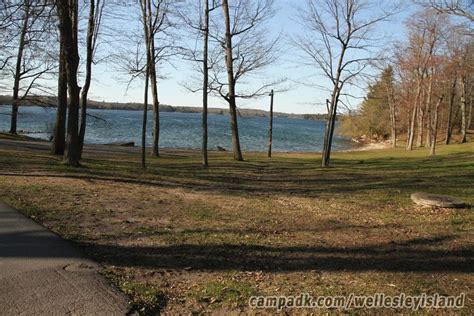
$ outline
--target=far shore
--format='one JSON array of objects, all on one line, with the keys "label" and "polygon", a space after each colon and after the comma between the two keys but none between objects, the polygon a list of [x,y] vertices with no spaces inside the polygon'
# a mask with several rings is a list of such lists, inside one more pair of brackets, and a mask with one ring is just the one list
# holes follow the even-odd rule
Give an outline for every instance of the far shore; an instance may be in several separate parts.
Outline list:
[{"label": "far shore", "polygon": [[[88,109],[113,110],[143,111],[143,103],[125,102],[111,102],[88,100]],[[42,96],[31,97],[21,103],[21,106],[39,106],[51,108],[55,108],[57,103],[56,97]],[[325,120],[327,115],[325,114],[301,114],[278,112],[273,112],[274,117],[279,117],[293,119],[318,120]],[[202,113],[202,108],[195,106],[175,106],[163,104],[160,104],[160,112],[194,113]],[[238,111],[239,116],[244,117],[269,117],[269,111],[256,109],[244,109],[240,108]],[[208,114],[213,115],[228,115],[228,108],[218,108],[210,107],[208,110]],[[0,106],[7,106],[11,105],[12,100],[11,96],[0,95]],[[152,104],[149,105],[149,110],[152,110]]]}]

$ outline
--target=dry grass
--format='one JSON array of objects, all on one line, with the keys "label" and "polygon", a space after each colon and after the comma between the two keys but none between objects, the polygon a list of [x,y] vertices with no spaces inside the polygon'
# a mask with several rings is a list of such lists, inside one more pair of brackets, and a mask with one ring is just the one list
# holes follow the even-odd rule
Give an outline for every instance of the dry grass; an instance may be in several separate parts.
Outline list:
[{"label": "dry grass", "polygon": [[448,295],[468,294],[466,313],[472,311],[473,209],[448,210],[415,207],[409,199],[410,193],[417,190],[456,195],[474,206],[474,143],[439,147],[439,156],[430,158],[424,149],[408,153],[402,149],[334,154],[333,167],[326,170],[318,168],[319,162],[315,154],[279,154],[270,161],[257,153],[248,154],[244,163],[233,162],[227,153],[211,154],[211,169],[199,168],[199,155],[189,151],[165,151],[162,158],[150,158],[148,170],[139,169],[139,158],[136,150],[100,146],[88,147],[82,168],[75,170],[64,166],[58,158],[50,156],[45,144],[3,139],[0,143],[0,192],[2,199],[62,236],[75,242],[104,266],[104,273],[131,296],[132,304],[142,311],[170,313],[248,311],[247,302],[251,295],[287,295],[307,292],[313,295],[373,294],[379,292],[398,294],[440,293]]}]

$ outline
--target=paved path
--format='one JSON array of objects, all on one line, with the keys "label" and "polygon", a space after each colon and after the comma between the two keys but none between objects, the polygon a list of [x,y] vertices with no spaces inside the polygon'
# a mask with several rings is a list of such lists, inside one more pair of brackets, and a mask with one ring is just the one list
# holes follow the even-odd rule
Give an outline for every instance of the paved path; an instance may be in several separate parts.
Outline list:
[{"label": "paved path", "polygon": [[95,314],[106,315],[123,315],[127,313],[127,300],[125,296],[109,284],[102,276],[97,273],[98,265],[92,261],[85,259],[81,253],[61,238],[4,204],[0,203],[0,314],[5,315],[62,315],[66,314],[79,315],[91,315]]}]

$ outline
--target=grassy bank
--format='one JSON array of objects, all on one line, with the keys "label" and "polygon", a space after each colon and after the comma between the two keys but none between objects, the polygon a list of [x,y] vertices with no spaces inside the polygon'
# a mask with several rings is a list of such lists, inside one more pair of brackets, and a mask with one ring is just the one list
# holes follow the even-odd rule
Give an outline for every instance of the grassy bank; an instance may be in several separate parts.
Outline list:
[{"label": "grassy bank", "polygon": [[168,150],[159,158],[150,158],[147,171],[140,170],[138,150],[100,146],[87,147],[82,168],[74,169],[64,166],[59,159],[49,155],[47,144],[0,139],[0,195],[3,200],[62,236],[75,242],[86,252],[104,265],[104,273],[131,297],[132,304],[142,311],[167,313],[240,311],[249,312],[247,302],[251,295],[293,295],[304,293],[318,295],[438,293],[448,295],[468,294],[466,314],[473,308],[473,208],[456,210],[417,207],[408,198],[413,191],[423,191],[454,195],[474,206],[474,144],[440,146],[436,157],[428,157],[426,148],[408,152],[402,149],[333,154],[332,168],[319,169],[319,154],[277,154],[271,160],[258,153],[246,154],[246,162],[234,162],[228,153],[211,153],[210,158],[211,168],[206,170],[199,167],[200,158],[197,152]]}]

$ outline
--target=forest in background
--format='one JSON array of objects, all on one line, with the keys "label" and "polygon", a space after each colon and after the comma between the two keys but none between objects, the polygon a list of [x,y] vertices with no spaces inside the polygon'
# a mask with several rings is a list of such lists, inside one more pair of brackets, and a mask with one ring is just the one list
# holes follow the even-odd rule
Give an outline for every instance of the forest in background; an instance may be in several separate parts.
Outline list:
[{"label": "forest in background", "polygon": [[396,43],[391,57],[381,62],[385,67],[377,79],[369,86],[367,95],[357,110],[348,112],[342,121],[342,134],[376,140],[392,139],[393,146],[396,147],[397,136],[402,134],[408,150],[414,147],[431,147],[431,153],[434,154],[436,143],[442,140],[446,144],[451,143],[453,134],[458,134],[461,143],[466,142],[473,119],[474,59],[474,47],[472,23],[454,22],[450,16],[441,14],[436,10],[431,9],[413,14],[406,23],[409,31],[408,37],[404,42]]}]

